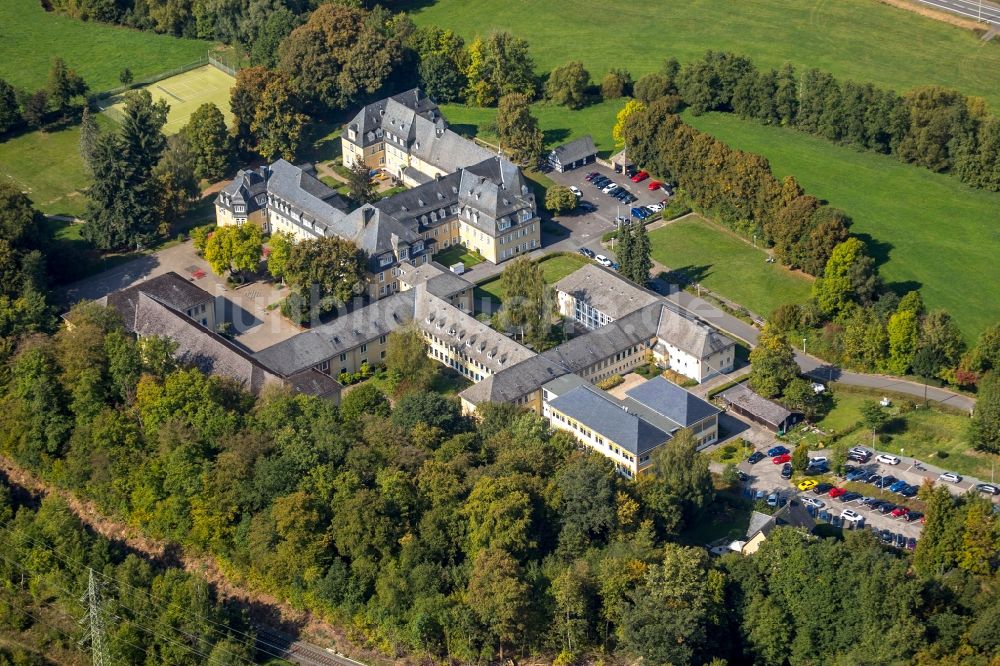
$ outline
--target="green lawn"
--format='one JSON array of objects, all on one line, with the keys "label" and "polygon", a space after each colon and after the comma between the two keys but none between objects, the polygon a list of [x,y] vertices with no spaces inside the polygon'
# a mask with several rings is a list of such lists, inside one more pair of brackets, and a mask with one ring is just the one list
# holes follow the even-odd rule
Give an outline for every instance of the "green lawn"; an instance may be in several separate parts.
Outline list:
[{"label": "green lawn", "polygon": [[32,90],[45,86],[52,59],[57,56],[62,57],[69,66],[81,74],[94,93],[119,87],[119,74],[125,67],[130,68],[136,81],[194,62],[205,56],[214,43],[192,39],[182,39],[93,22],[86,22],[44,11],[39,0],[2,0],[0,7],[0,76],[16,87]]},{"label": "green lawn", "polygon": [[[991,465],[998,457],[974,451],[967,436],[968,416],[930,408],[922,408],[902,414],[899,399],[891,397],[893,403],[888,410],[893,416],[885,430],[891,441],[874,445],[880,450],[906,455],[963,474],[973,475],[983,479],[990,479]],[[826,417],[817,423],[818,427],[827,432],[842,431],[861,420],[860,406],[867,400],[879,400],[883,393],[838,386],[833,391],[834,407]],[[849,443],[872,447],[871,432],[865,428],[846,437]]]},{"label": "green lawn", "polygon": [[899,284],[901,291],[918,286],[929,308],[946,308],[957,321],[970,342],[985,328],[995,322],[1000,308],[1000,292],[982,286],[1000,284],[1000,263],[987,248],[999,246],[996,223],[1000,206],[1000,194],[970,189],[953,178],[901,163],[891,157],[859,152],[797,131],[765,126],[727,114],[708,114],[697,118],[686,114],[685,120],[733,146],[767,156],[777,177],[793,174],[807,191],[845,210],[854,220],[853,232],[872,237],[871,250],[881,263],[880,272],[887,282]]},{"label": "green lawn", "polygon": [[470,252],[464,247],[460,245],[453,245],[447,249],[437,253],[433,256],[433,260],[446,267],[449,267],[459,262],[463,263],[467,269],[484,261],[482,257]]},{"label": "green lawn", "polygon": [[[17,136],[0,143],[0,178],[13,183],[22,191],[26,191],[40,210],[49,214],[81,215],[85,211],[86,199],[83,191],[89,184],[90,178],[83,166],[79,150],[80,131],[77,125],[51,132],[37,131]],[[94,114],[98,125],[106,131],[116,126],[103,114]]]},{"label": "green lawn", "polygon": [[1000,111],[1000,47],[995,43],[982,44],[974,33],[869,0],[742,0],[738,2],[701,1],[609,4],[600,0],[578,0],[571,5],[550,0],[441,0],[415,3],[412,15],[417,25],[434,25],[455,30],[468,40],[501,28],[527,40],[538,70],[543,73],[570,60],[581,60],[597,81],[610,67],[625,67],[636,77],[656,69],[665,58],[675,57],[684,62],[700,56],[708,49],[729,50],[752,57],[762,66],[777,67],[786,61],[827,70],[840,77],[872,82],[902,91],[917,85],[940,84],[984,97]]},{"label": "green lawn", "polygon": [[[624,105],[624,100],[614,100],[591,105],[575,111],[543,102],[532,104],[532,113],[538,118],[543,134],[546,148],[552,148],[587,134],[591,135],[600,154],[606,157],[615,151],[611,133],[618,112]],[[476,136],[487,142],[495,142],[496,138],[491,126],[495,122],[496,109],[451,104],[440,107],[452,130],[469,137]]]},{"label": "green lawn", "polygon": [[765,264],[766,254],[696,215],[692,215],[650,232],[653,258],[679,275],[683,280],[697,283],[748,308],[759,315],[766,316],[777,306],[789,302],[803,302],[809,297],[811,282],[775,264]]},{"label": "green lawn", "polygon": [[[554,284],[590,261],[581,255],[567,254],[555,254],[541,259],[540,264],[542,268],[544,281],[548,284]],[[482,302],[482,298],[489,298],[498,304],[502,303],[504,295],[501,285],[501,277],[497,277],[476,287],[475,296],[477,302]]]}]

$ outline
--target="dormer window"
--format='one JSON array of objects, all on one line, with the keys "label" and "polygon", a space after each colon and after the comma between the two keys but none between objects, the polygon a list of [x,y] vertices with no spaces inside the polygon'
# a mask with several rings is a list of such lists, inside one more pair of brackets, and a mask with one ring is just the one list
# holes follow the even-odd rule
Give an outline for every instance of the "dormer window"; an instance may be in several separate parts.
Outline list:
[{"label": "dormer window", "polygon": [[246,208],[244,205],[236,205],[235,208],[235,212],[240,213],[241,213],[245,212]]},{"label": "dormer window", "polygon": [[417,253],[421,252],[424,248],[424,245],[422,241],[414,244],[413,249],[414,252]]},{"label": "dormer window", "polygon": [[522,215],[521,217],[522,221],[526,221],[531,219],[532,215],[532,213],[530,209],[526,209],[522,210]]},{"label": "dormer window", "polygon": [[387,266],[393,263],[393,258],[391,254],[385,254],[380,257],[380,266]]},{"label": "dormer window", "polygon": [[408,259],[409,255],[409,248],[404,247],[399,249],[399,255],[401,259]]}]

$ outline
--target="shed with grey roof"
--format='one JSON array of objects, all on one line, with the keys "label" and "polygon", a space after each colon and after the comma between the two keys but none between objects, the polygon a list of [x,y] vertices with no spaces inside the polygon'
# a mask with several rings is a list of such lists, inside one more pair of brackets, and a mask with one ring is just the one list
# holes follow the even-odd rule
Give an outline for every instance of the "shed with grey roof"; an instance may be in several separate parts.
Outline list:
[{"label": "shed with grey roof", "polygon": [[559,147],[551,151],[548,157],[549,164],[559,172],[575,169],[595,161],[597,156],[597,151],[591,135],[586,135]]},{"label": "shed with grey roof", "polygon": [[717,397],[730,409],[754,422],[764,426],[774,432],[781,434],[802,419],[801,413],[791,411],[780,405],[757,394],[743,384],[738,384],[720,393]]}]

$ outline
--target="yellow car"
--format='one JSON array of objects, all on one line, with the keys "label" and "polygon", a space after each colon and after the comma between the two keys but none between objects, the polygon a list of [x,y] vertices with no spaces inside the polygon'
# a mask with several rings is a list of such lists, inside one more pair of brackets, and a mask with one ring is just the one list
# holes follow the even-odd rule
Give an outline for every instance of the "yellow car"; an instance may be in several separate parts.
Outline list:
[{"label": "yellow car", "polygon": [[814,479],[807,479],[800,482],[797,487],[801,491],[806,491],[810,490],[814,488],[818,485],[818,481]]}]

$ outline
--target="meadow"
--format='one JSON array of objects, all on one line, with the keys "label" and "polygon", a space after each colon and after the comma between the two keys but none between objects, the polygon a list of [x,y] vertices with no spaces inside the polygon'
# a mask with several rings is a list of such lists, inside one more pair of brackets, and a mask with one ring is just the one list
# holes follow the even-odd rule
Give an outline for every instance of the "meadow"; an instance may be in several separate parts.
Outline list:
[{"label": "meadow", "polygon": [[205,57],[214,44],[206,41],[179,38],[93,22],[86,22],[45,11],[38,0],[3,0],[0,4],[0,76],[16,87],[32,90],[45,86],[52,58],[61,57],[85,79],[93,93],[120,87],[119,75],[124,68],[129,68],[137,81],[193,62]]},{"label": "meadow", "polygon": [[699,284],[750,309],[758,315],[766,316],[777,306],[786,303],[801,303],[808,299],[811,288],[811,281],[773,263],[766,263],[767,254],[718,226],[696,215],[690,215],[649,233],[653,259],[670,268],[673,274],[671,280]]},{"label": "meadow", "polygon": [[988,326],[996,322],[1000,306],[1000,292],[984,286],[1000,284],[1000,262],[995,261],[1000,238],[996,224],[1000,216],[1000,194],[971,189],[954,178],[898,162],[895,158],[857,151],[790,129],[766,126],[728,114],[708,114],[698,117],[685,114],[685,121],[735,147],[768,157],[776,176],[794,175],[806,191],[846,211],[854,221],[852,231],[862,237],[880,264],[880,273],[887,282],[896,284],[899,291],[918,287],[930,308],[944,308],[951,313],[970,342]]},{"label": "meadow", "polygon": [[568,12],[566,4],[549,0],[438,0],[432,3],[423,1],[412,3],[411,15],[418,25],[433,25],[453,29],[468,40],[502,28],[528,41],[539,72],[545,72],[572,59],[581,60],[597,81],[610,68],[624,67],[637,77],[657,69],[665,58],[674,57],[683,62],[699,57],[707,50],[728,50],[751,56],[761,66],[777,67],[787,61],[802,67],[818,67],[844,78],[872,82],[902,91],[918,85],[939,84],[984,97],[994,109],[1000,110],[1000,44],[982,43],[974,33],[870,0],[742,0],[738,3],[703,0],[663,3],[611,3],[596,0],[576,0]]}]

